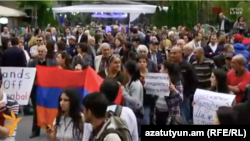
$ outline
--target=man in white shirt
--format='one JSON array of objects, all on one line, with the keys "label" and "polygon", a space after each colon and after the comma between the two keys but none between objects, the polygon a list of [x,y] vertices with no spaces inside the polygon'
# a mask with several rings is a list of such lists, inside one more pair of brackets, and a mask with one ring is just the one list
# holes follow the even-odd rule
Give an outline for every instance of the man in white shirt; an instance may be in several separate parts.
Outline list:
[{"label": "man in white shirt", "polygon": [[[118,94],[120,87],[118,83],[113,79],[109,78],[104,80],[100,87],[100,92],[102,92],[110,102],[110,106],[108,106],[107,111],[112,111],[114,112],[116,108],[116,106],[114,103],[115,100]],[[122,109],[120,116],[121,119],[125,120],[128,126],[128,128],[132,137],[132,140],[135,141],[139,141],[138,134],[138,127],[136,117],[132,110],[130,108],[126,107],[123,106]],[[83,141],[88,141],[92,131],[93,130],[91,125],[87,123],[85,123],[85,127],[84,132]]]},{"label": "man in white shirt", "polygon": [[226,17],[223,13],[220,13],[219,16],[221,20],[219,24],[219,32],[222,33],[226,33],[230,32],[231,28],[232,30],[231,24],[231,20]]}]

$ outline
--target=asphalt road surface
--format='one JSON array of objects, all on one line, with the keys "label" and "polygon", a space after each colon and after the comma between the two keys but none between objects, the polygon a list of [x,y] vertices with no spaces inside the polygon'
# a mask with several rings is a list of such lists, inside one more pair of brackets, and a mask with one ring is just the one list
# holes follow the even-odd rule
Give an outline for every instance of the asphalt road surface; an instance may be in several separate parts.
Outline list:
[{"label": "asphalt road surface", "polygon": [[22,116],[22,118],[18,125],[17,130],[17,132],[16,141],[47,141],[46,134],[44,130],[41,130],[41,133],[39,137],[34,138],[30,139],[29,137],[31,133],[32,121],[33,117],[31,116]]}]

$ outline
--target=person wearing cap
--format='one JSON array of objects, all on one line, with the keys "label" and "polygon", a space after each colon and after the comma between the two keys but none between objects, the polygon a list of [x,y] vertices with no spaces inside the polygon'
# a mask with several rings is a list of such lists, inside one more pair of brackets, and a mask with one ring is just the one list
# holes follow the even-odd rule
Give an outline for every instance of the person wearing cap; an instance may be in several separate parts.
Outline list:
[{"label": "person wearing cap", "polygon": [[72,35],[68,38],[69,42],[69,47],[66,49],[67,53],[71,55],[71,57],[75,57],[73,56],[77,55],[76,40],[76,38]]},{"label": "person wearing cap", "polygon": [[160,69],[163,62],[163,60],[161,52],[158,51],[159,47],[159,42],[157,41],[152,41],[149,46],[151,48],[149,48],[150,50],[148,54],[148,58],[152,60],[156,65],[157,63],[158,69]]},{"label": "person wearing cap", "polygon": [[[244,45],[242,43],[242,39],[243,39],[242,35],[238,34],[235,34],[234,37],[234,42],[233,46],[234,46],[236,56],[238,54],[242,54],[248,62],[249,59],[249,56],[250,54],[246,49]],[[248,68],[248,63],[246,63],[245,66],[245,68]]]}]

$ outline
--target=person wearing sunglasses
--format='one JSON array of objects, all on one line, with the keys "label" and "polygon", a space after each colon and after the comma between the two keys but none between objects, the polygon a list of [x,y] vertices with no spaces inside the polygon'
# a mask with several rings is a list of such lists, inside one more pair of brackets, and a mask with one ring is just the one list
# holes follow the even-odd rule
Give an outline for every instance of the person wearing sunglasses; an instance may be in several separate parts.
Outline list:
[{"label": "person wearing sunglasses", "polygon": [[38,46],[44,45],[44,40],[43,36],[39,35],[36,37],[36,45],[32,46],[30,49],[30,54],[32,58],[33,58],[37,57],[38,53],[37,50]]}]

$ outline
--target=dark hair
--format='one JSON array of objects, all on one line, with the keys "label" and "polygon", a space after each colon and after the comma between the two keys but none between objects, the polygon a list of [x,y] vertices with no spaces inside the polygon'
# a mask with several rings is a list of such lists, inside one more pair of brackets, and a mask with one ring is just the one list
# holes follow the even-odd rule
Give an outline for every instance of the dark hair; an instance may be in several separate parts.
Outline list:
[{"label": "dark hair", "polygon": [[106,97],[108,99],[109,103],[114,103],[118,94],[120,86],[119,85],[116,79],[112,78],[105,78],[100,87],[100,92],[103,93]]},{"label": "dark hair", "polygon": [[125,64],[125,68],[126,68],[128,73],[129,73],[130,76],[131,74],[131,79],[129,83],[128,82],[128,86],[130,86],[132,82],[139,80],[140,80],[140,72],[138,67],[137,66],[137,62],[133,61],[129,61]]},{"label": "dark hair", "polygon": [[10,38],[10,39],[12,46],[17,46],[19,43],[19,39],[17,37],[14,37]]},{"label": "dark hair", "polygon": [[137,53],[133,51],[129,51],[128,56],[129,61],[130,60],[137,61]]},{"label": "dark hair", "polygon": [[147,63],[148,61],[148,57],[145,55],[140,54],[137,58],[137,62],[138,62],[142,59],[146,60]]},{"label": "dark hair", "polygon": [[79,56],[75,56],[74,58],[73,65],[73,69],[75,69],[75,67],[78,63],[79,64],[82,66],[82,70],[83,70],[89,66],[87,65],[86,65],[83,59]]},{"label": "dark hair", "polygon": [[240,18],[243,18],[243,23],[245,21],[243,16],[239,16],[237,20],[237,22],[240,22]]},{"label": "dark hair", "polygon": [[84,53],[86,53],[88,51],[89,45],[86,43],[80,43],[79,46],[80,50]]},{"label": "dark hair", "polygon": [[105,95],[99,92],[95,92],[91,93],[85,96],[83,100],[83,104],[86,110],[90,110],[92,114],[93,114],[95,118],[105,118],[106,116],[106,111],[109,104],[109,102],[105,96]]},{"label": "dark hair", "polygon": [[49,59],[54,59],[55,52],[54,51],[54,42],[50,40],[49,41],[48,40],[46,44],[47,52],[46,58]]},{"label": "dark hair", "polygon": [[34,34],[34,36],[37,36],[39,33],[40,32],[40,28],[36,28]]},{"label": "dark hair", "polygon": [[202,33],[196,31],[193,33],[193,37],[198,37],[199,33],[200,34]]},{"label": "dark hair", "polygon": [[56,129],[58,129],[57,127],[61,126],[60,125],[61,116],[63,116],[64,112],[65,111],[62,111],[60,104],[61,99],[61,95],[64,94],[69,98],[69,111],[68,115],[72,120],[73,124],[73,128],[72,133],[74,138],[81,139],[82,139],[83,133],[82,135],[84,127],[83,127],[82,114],[81,116],[82,110],[81,103],[80,98],[81,100],[79,92],[74,88],[66,88],[66,90],[65,88],[59,98],[58,103],[58,113],[56,119],[56,123],[55,125]]},{"label": "dark hair", "polygon": [[165,62],[164,60],[163,67],[168,70],[168,74],[172,83],[175,84],[175,83],[179,83],[180,81],[183,82],[181,75],[181,72],[179,67],[172,62],[171,62],[167,60]]},{"label": "dark hair", "polygon": [[227,84],[227,72],[225,70],[221,69],[215,69],[212,71],[216,79],[217,83],[217,92],[224,93],[230,93],[230,91]]},{"label": "dark hair", "polygon": [[66,43],[62,41],[58,41],[60,42],[57,42],[58,51],[60,52],[61,51],[65,51],[66,49]]},{"label": "dark hair", "polygon": [[64,58],[65,60],[65,68],[63,69],[67,69],[71,70],[71,59],[70,55],[66,52],[62,51],[64,52],[58,52],[56,56],[58,56],[60,54],[63,60]]},{"label": "dark hair", "polygon": [[84,32],[81,37],[81,43],[88,43],[88,37]]},{"label": "dark hair", "polygon": [[120,57],[116,55],[110,55],[108,58],[106,63],[108,67],[109,67],[111,63],[115,58],[119,58],[120,60]]},{"label": "dark hair", "polygon": [[219,107],[217,111],[216,110],[217,115],[220,125],[228,125],[237,124],[238,113],[231,107],[224,106],[220,106],[222,107]]},{"label": "dark hair", "polygon": [[46,32],[51,32],[51,31],[50,27],[49,29],[46,29]]},{"label": "dark hair", "polygon": [[2,85],[3,76],[1,68],[0,70],[0,89]]},{"label": "dark hair", "polygon": [[102,34],[95,34],[94,39],[95,37],[95,43],[98,43],[102,38]]}]

